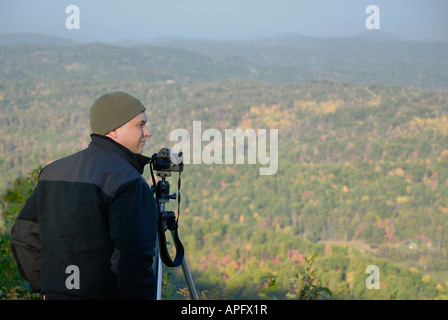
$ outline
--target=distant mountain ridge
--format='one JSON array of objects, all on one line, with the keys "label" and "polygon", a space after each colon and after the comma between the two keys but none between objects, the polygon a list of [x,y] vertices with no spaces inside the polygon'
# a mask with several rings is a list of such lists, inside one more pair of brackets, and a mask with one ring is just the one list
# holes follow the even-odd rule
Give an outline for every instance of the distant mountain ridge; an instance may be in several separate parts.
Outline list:
[{"label": "distant mountain ridge", "polygon": [[30,44],[39,45],[43,44],[52,45],[58,45],[63,46],[76,45],[79,43],[70,39],[54,36],[44,35],[36,33],[4,33],[0,35],[0,45]]},{"label": "distant mountain ridge", "polygon": [[[70,77],[90,79],[119,79],[137,77],[146,81],[157,81],[198,82],[235,79],[240,78],[279,83],[290,83],[314,80],[327,80],[357,83],[380,83],[405,87],[432,89],[448,89],[448,43],[435,43],[373,40],[359,37],[345,38],[312,38],[294,34],[288,34],[276,37],[246,41],[223,41],[167,39],[160,39],[141,46],[122,46],[98,43],[78,44],[55,37],[46,38],[35,35],[22,35],[13,41],[11,37],[3,35],[0,38],[1,69],[0,78],[15,79],[61,78]],[[20,38],[28,41],[32,44],[20,44]],[[380,38],[388,34],[377,34]]]},{"label": "distant mountain ridge", "polygon": [[[202,39],[174,36],[170,36],[158,37],[153,39],[143,40],[139,40],[131,38],[124,38],[119,40],[109,41],[89,40],[80,38],[76,40],[65,37],[28,32],[8,33],[0,33],[0,45],[21,44],[45,44],[66,46],[67,45],[76,45],[100,42],[107,44],[123,46],[143,46],[166,43],[176,43],[180,42],[184,43],[193,42],[219,43],[236,42],[246,42],[273,41],[277,42],[295,40],[302,38],[327,39],[350,39],[357,38],[382,41],[415,42],[424,42],[420,41],[404,39],[394,34],[389,33],[382,30],[367,30],[361,33],[349,36],[339,37],[312,37],[293,32],[280,34],[275,36],[267,37],[260,37],[244,40],[224,40]],[[427,41],[431,43],[440,42],[438,41]]]}]

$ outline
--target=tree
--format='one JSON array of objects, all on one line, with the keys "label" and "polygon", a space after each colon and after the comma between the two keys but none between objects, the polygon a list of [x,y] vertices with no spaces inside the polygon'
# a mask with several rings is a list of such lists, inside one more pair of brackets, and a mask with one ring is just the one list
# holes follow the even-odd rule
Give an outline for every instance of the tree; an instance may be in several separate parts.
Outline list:
[{"label": "tree", "polygon": [[316,274],[318,269],[313,268],[313,265],[317,256],[318,256],[318,251],[312,255],[311,259],[305,258],[306,265],[305,270],[302,274],[298,274],[295,278],[290,278],[291,286],[291,291],[285,296],[289,299],[294,300],[315,300],[325,295],[332,296],[332,292],[329,288],[321,286],[320,282],[316,278]]},{"label": "tree", "polygon": [[[316,275],[318,269],[313,268],[315,260],[319,253],[318,251],[311,256],[311,259],[305,258],[306,265],[303,273],[297,274],[296,277],[290,279],[290,283],[291,287],[289,292],[286,294],[286,298],[292,300],[315,300],[322,297],[328,296],[332,296],[332,292],[329,288],[321,286],[320,281],[317,280]],[[266,287],[262,288],[258,296],[267,300],[276,300],[279,298],[273,293],[278,287],[278,276],[270,272],[265,275]]]}]

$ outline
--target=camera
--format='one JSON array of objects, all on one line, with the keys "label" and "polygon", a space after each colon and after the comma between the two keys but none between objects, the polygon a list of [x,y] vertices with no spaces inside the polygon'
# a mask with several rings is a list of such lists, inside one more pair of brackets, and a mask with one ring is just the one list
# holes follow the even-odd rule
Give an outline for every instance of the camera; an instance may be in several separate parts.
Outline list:
[{"label": "camera", "polygon": [[154,154],[151,159],[151,162],[155,171],[174,172],[183,172],[183,161],[182,152],[178,153],[172,153],[170,149],[166,148],[162,148],[159,152]]}]

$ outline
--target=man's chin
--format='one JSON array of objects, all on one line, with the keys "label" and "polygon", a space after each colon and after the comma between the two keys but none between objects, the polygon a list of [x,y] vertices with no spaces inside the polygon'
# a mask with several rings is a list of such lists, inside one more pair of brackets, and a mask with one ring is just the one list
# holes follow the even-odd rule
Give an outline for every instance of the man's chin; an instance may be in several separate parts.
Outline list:
[{"label": "man's chin", "polygon": [[137,154],[142,154],[143,152],[143,148],[144,150],[143,146],[140,146],[133,152]]}]

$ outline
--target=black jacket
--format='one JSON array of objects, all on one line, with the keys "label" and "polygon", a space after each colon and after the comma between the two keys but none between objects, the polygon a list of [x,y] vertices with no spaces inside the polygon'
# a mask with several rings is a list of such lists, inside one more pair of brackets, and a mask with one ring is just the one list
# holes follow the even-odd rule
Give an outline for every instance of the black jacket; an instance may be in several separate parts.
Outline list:
[{"label": "black jacket", "polygon": [[[41,171],[37,187],[17,217],[11,236],[11,246],[21,275],[29,281],[33,289],[44,294],[63,294],[90,299],[155,299],[155,276],[152,268],[157,236],[157,214],[156,203],[150,187],[142,176],[144,165],[149,162],[149,158],[134,154],[126,148],[104,136],[93,134],[91,144],[84,150],[48,165]],[[73,287],[75,276],[79,283],[79,288]],[[76,266],[80,272],[76,275],[71,266]]]}]

